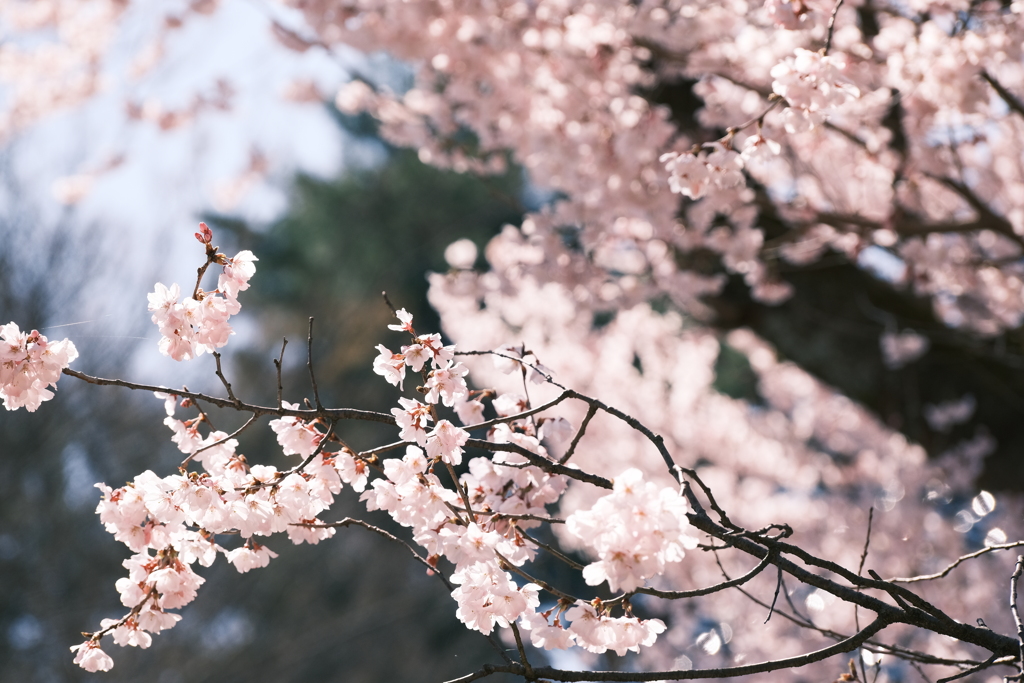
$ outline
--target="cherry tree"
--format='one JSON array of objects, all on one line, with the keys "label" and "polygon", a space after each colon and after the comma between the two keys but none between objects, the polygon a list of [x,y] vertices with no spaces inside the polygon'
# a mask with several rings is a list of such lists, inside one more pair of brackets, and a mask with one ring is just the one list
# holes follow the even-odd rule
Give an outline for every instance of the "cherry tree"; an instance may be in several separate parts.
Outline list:
[{"label": "cherry tree", "polygon": [[[75,661],[93,671],[111,667],[102,639],[143,648],[180,618],[173,611],[195,598],[203,578],[191,568],[224,557],[242,573],[267,564],[275,555],[259,538],[283,532],[295,543],[322,541],[356,525],[400,543],[446,586],[466,627],[493,639],[497,662],[458,680],[468,681],[502,672],[533,680],[678,680],[800,670],[794,676],[864,681],[1024,675],[1024,628],[1016,610],[1016,589],[1024,561],[1014,555],[1023,507],[1020,498],[973,489],[992,439],[981,432],[936,459],[856,403],[780,355],[752,330],[717,330],[712,301],[734,277],[761,303],[781,303],[793,294],[783,272],[834,256],[880,272],[887,286],[928,298],[940,322],[981,339],[998,337],[1023,322],[1021,185],[1024,131],[1023,5],[1018,2],[830,1],[702,2],[414,2],[294,0],[305,23],[271,25],[288,48],[383,50],[413,66],[416,83],[403,93],[362,78],[331,94],[342,112],[370,114],[390,142],[415,148],[425,163],[486,175],[516,160],[554,199],[487,244],[487,271],[474,270],[475,246],[456,242],[449,250],[450,272],[432,276],[430,294],[448,338],[420,329],[401,307],[372,367],[397,393],[392,414],[322,406],[310,357],[308,402],[259,406],[235,396],[219,356],[259,254],[220,254],[206,228],[196,235],[207,255],[192,292],[158,284],[149,298],[163,353],[182,361],[210,353],[224,396],[98,378],[67,367],[76,357],[73,345],[5,325],[0,395],[8,408],[39,409],[62,371],[81,380],[160,393],[174,441],[186,456],[178,473],[144,472],[122,488],[101,487],[100,520],[134,553],[117,588],[128,613],[102,623],[76,650]],[[761,403],[727,397],[712,388],[722,342],[746,356],[757,379]],[[293,468],[246,462],[236,437],[266,417]],[[347,489],[410,531],[404,539],[363,518],[330,519],[330,504]],[[928,340],[909,329],[891,329],[878,340],[887,363],[898,368],[927,354]],[[352,419],[396,426],[395,440],[361,452],[345,443],[345,425]],[[234,434],[210,429],[204,405],[250,416]],[[929,422],[952,425],[974,410],[967,400],[929,407]],[[90,63],[101,48],[67,39],[68,67]],[[614,670],[592,671],[606,652],[639,654]],[[204,274],[214,264],[223,269],[215,291],[202,290]],[[66,26],[70,16],[53,9],[36,20]],[[552,559],[565,570],[547,576],[539,558]],[[697,254],[711,254],[720,268],[701,268]]]}]

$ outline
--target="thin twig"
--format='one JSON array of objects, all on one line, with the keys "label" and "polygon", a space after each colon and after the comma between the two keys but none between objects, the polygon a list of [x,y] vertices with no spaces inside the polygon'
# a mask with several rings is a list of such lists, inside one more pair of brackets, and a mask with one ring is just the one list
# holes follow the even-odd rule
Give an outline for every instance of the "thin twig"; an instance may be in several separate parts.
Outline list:
[{"label": "thin twig", "polygon": [[289,471],[282,473],[280,477],[282,479],[290,474],[300,472],[314,460],[319,455],[320,455],[332,436],[336,423],[335,421],[331,421],[327,432],[323,434],[319,443],[316,448],[301,464]]},{"label": "thin twig", "polygon": [[313,329],[314,317],[310,316],[309,319],[307,345],[307,364],[314,396],[316,406],[318,413],[323,411],[323,406],[320,400],[317,383],[314,372],[312,357],[312,349]]},{"label": "thin twig", "polygon": [[[869,514],[865,541],[857,572],[858,577],[862,575],[863,569],[869,550],[873,518],[874,507],[869,507]],[[859,630],[860,626],[859,617],[859,605],[854,605],[855,628]],[[866,683],[866,668],[862,657],[857,659],[860,663],[861,677]]]},{"label": "thin twig", "polygon": [[975,558],[993,551],[1009,549],[1017,547],[1024,546],[1024,540],[1020,540],[1011,543],[988,546],[972,553],[967,554],[960,557],[941,571],[937,573],[912,577],[894,577],[886,580],[891,583],[908,583],[917,582],[942,578],[946,576],[955,568],[966,561]]},{"label": "thin twig", "polygon": [[859,577],[862,573],[863,569],[869,550],[873,518],[874,507],[872,506],[869,510],[869,515],[865,541],[857,572]]},{"label": "thin twig", "polygon": [[612,482],[606,478],[590,474],[564,466],[546,459],[516,444],[510,443],[498,443],[475,439],[468,439],[465,445],[492,451],[512,452],[523,456],[532,464],[549,473],[560,474],[609,490],[613,488]]},{"label": "thin twig", "polygon": [[200,300],[199,294],[201,282],[209,266],[216,261],[217,248],[210,243],[205,243],[206,255],[207,259],[205,263],[197,269],[197,279],[192,296],[193,300]]},{"label": "thin twig", "polygon": [[962,671],[954,675],[940,679],[935,683],[949,683],[990,667],[996,662],[996,657],[994,654],[992,657],[976,666]]},{"label": "thin twig", "polygon": [[555,596],[574,604],[579,598],[558,589],[552,586],[548,583],[542,580],[532,576],[512,563],[506,558],[499,553],[495,552],[503,568],[520,576],[530,583],[534,583]]},{"label": "thin twig", "polygon": [[827,55],[831,47],[832,39],[833,39],[834,27],[837,14],[844,1],[845,0],[837,0],[837,1],[831,13],[827,29],[827,35],[825,45],[822,54]]},{"label": "thin twig", "polygon": [[558,461],[559,464],[565,464],[573,455],[590,422],[596,414],[598,410],[597,406],[592,404],[588,406],[588,411],[567,450],[563,456]]},{"label": "thin twig", "polygon": [[1017,631],[1017,636],[1019,644],[1019,667],[1021,676],[1021,680],[1024,680],[1024,622],[1022,622],[1018,609],[1017,602],[1017,588],[1018,582],[1024,570],[1024,556],[1019,555],[1017,559],[1014,571],[1011,577],[1010,586],[1010,604],[1011,610]]},{"label": "thin twig", "polygon": [[381,292],[384,301],[393,314],[397,314],[397,310],[390,300],[386,291]]},{"label": "thin twig", "polygon": [[254,414],[236,431],[220,440],[202,447],[198,449],[187,457],[179,466],[179,468],[185,468],[199,453],[223,444],[230,440],[235,438],[255,422],[258,416]]},{"label": "thin twig", "polygon": [[274,360],[277,376],[277,406],[280,411],[283,405],[283,392],[282,375],[283,355],[288,342],[287,338],[283,338],[280,354],[278,359]]},{"label": "thin twig", "polygon": [[698,670],[633,672],[615,671],[566,671],[545,667],[533,669],[538,678],[556,681],[637,681],[686,680],[735,677],[799,667],[831,657],[835,655],[855,650],[872,636],[886,627],[889,622],[878,617],[862,630],[845,640],[820,650],[793,657],[740,666]]},{"label": "thin twig", "polygon": [[552,546],[541,541],[531,536],[524,531],[517,528],[518,533],[531,543],[547,551],[557,558],[573,568],[577,570],[583,570],[584,566],[573,560],[557,549]]},{"label": "thin twig", "polygon": [[529,409],[513,415],[498,417],[482,422],[464,426],[465,431],[475,431],[481,429],[490,427],[497,424],[516,421],[540,413],[553,407],[572,397],[571,392],[564,392],[554,399],[538,407]]},{"label": "thin twig", "polygon": [[643,593],[667,599],[676,599],[697,597],[710,594],[741,585],[748,582],[764,570],[771,562],[773,555],[768,553],[762,561],[749,572],[735,579],[729,579],[724,582],[704,588],[687,591],[664,591],[652,588],[643,587],[635,589],[635,593]]},{"label": "thin twig", "polygon": [[1008,106],[1011,109],[1020,115],[1024,117],[1024,102],[1010,91],[986,70],[982,70],[980,74],[983,79],[992,87]]},{"label": "thin twig", "polygon": [[[767,624],[774,612],[778,597],[783,584],[782,573],[781,567],[780,569],[779,567],[777,577],[777,583],[771,606],[770,604],[768,615],[763,623]],[[766,555],[767,559],[771,555]],[[794,607],[794,612],[796,611]],[[788,592],[787,597],[788,599]]]},{"label": "thin twig", "polygon": [[216,373],[225,388],[229,399],[233,400],[237,408],[240,402],[234,394],[231,385],[226,378],[222,370],[221,359],[221,354],[215,351],[213,354],[216,364]]},{"label": "thin twig", "polygon": [[107,379],[90,376],[68,368],[63,368],[62,373],[95,385],[119,386],[130,389],[174,394],[197,401],[202,401],[221,408],[232,408],[245,412],[250,412],[261,416],[266,415],[298,417],[307,420],[322,417],[339,420],[354,419],[396,425],[393,415],[364,410],[345,408],[324,410],[275,408],[241,402],[237,405],[229,399],[222,398],[185,390],[171,389],[167,387],[130,382],[118,379]]},{"label": "thin twig", "polygon": [[514,635],[521,662],[525,669],[525,678],[528,680],[534,680],[533,670],[526,656],[525,650],[519,629],[515,621],[511,621],[510,625]]},{"label": "thin twig", "polygon": [[467,490],[461,484],[455,471],[453,466],[447,459],[443,459],[444,464],[452,480],[453,484],[460,496],[466,508],[466,512],[470,523],[476,523],[476,516],[472,509]]}]

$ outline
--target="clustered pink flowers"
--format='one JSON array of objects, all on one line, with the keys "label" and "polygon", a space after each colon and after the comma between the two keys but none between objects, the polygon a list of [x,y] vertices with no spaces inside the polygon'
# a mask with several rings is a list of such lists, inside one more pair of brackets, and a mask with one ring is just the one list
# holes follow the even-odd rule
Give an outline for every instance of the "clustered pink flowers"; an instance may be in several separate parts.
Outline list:
[{"label": "clustered pink flowers", "polygon": [[599,585],[606,580],[612,590],[630,591],[644,584],[645,580],[663,573],[666,563],[682,561],[685,550],[697,547],[697,538],[691,535],[686,515],[690,510],[686,502],[676,491],[643,481],[643,473],[636,469],[629,469],[616,478],[613,493],[601,499],[588,511],[578,511],[568,517],[566,523],[569,532],[595,550],[600,560],[583,568],[583,577],[589,585]]},{"label": "clustered pink flowers", "polygon": [[155,290],[148,295],[149,310],[153,312],[152,320],[158,327],[162,336],[159,345],[160,352],[177,360],[188,360],[226,345],[229,337],[233,332],[227,320],[241,310],[237,295],[249,287],[249,280],[255,272],[254,262],[258,260],[251,251],[243,250],[230,259],[209,246],[212,235],[205,224],[201,224],[202,233],[195,233],[200,242],[206,244],[211,261],[224,266],[218,280],[218,289],[206,293],[197,286],[193,296],[179,302],[181,290],[177,282],[168,287],[161,283],[156,283]]},{"label": "clustered pink flowers", "polygon": [[69,366],[79,355],[73,343],[67,339],[57,342],[49,342],[47,337],[34,330],[29,333],[21,332],[15,322],[0,326],[0,395],[7,410],[14,410],[23,406],[31,412],[36,410],[42,402],[51,399],[54,394],[48,387],[55,387],[63,369]]},{"label": "clustered pink flowers", "polygon": [[822,123],[828,115],[851,99],[859,97],[860,91],[845,74],[846,64],[845,56],[839,54],[827,55],[818,52],[797,48],[794,55],[779,63],[771,69],[773,91],[787,101],[788,107],[783,111],[785,129],[791,133],[807,131]]},{"label": "clustered pink flowers", "polygon": [[[537,583],[515,581],[540,547],[526,532],[539,525],[566,489],[566,476],[547,472],[521,453],[497,451],[493,456],[472,458],[452,489],[434,471],[439,465],[455,478],[472,430],[481,422],[486,407],[480,398],[489,397],[500,419],[488,423],[487,440],[497,444],[510,444],[551,462],[546,445],[564,443],[573,429],[563,417],[517,417],[530,409],[530,401],[522,395],[468,391],[465,365],[454,360],[456,347],[443,345],[438,334],[416,335],[410,314],[401,309],[394,330],[409,333],[413,340],[397,354],[382,346],[373,368],[389,382],[400,387],[407,367],[422,374],[422,402],[403,397],[392,411],[406,449],[402,458],[366,458],[345,448],[328,452],[331,433],[320,420],[288,415],[269,422],[285,455],[298,455],[303,463],[284,472],[270,465],[249,464],[237,451],[238,441],[222,431],[200,431],[206,416],[181,421],[175,415],[179,397],[162,392],[173,442],[188,456],[178,473],[162,477],[147,470],[119,489],[97,483],[104,495],[96,509],[105,528],[135,554],[123,563],[129,574],[115,584],[128,613],[119,619],[103,619],[100,629],[75,648],[75,662],[89,671],[109,670],[114,662],[99,646],[108,633],[118,645],[148,648],[154,634],[173,627],[182,618],[173,611],[191,603],[204,580],[192,566],[210,566],[220,554],[240,572],[266,566],[276,554],[256,538],[286,531],[293,543],[315,543],[334,535],[335,528],[319,520],[346,483],[361,496],[369,510],[383,510],[412,531],[413,540],[427,551],[426,563],[435,568],[443,557],[455,567],[451,579],[458,617],[467,627],[487,634],[518,621],[536,647],[565,649],[577,644],[591,652],[626,651],[652,644],[665,627],[659,619],[641,620],[629,613],[614,617],[609,606],[557,597],[555,604],[541,612],[543,588]],[[611,493],[599,499],[589,511],[577,511],[566,520],[570,533],[599,560],[583,570],[591,586],[607,581],[611,590],[632,590],[683,557],[683,548],[694,547],[685,516],[689,509],[677,489],[657,487],[634,468],[619,476]],[[551,372],[523,347],[504,346],[494,352],[496,368],[541,383],[549,381]],[[227,263],[218,289],[226,303],[248,284],[253,257],[245,252]],[[192,342],[182,334],[167,340],[167,349],[200,347],[201,323],[192,325]],[[441,405],[475,421],[462,427],[437,415]],[[242,543],[229,550],[217,541],[220,534],[237,534]],[[282,410],[298,412],[298,404],[282,402]],[[190,305],[195,307],[215,297],[208,293]],[[185,468],[192,461],[203,468],[197,472]],[[373,466],[382,474],[370,482]],[[644,543],[628,542],[639,534]]]}]

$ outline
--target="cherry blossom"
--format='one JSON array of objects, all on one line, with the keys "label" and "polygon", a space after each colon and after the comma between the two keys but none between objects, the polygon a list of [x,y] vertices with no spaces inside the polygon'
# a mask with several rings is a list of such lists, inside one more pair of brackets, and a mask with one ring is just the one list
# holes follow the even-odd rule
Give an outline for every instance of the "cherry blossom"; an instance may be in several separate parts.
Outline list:
[{"label": "cherry blossom", "polygon": [[630,469],[615,478],[615,490],[602,498],[588,511],[577,511],[566,520],[567,530],[596,551],[601,560],[583,568],[583,577],[590,586],[607,581],[611,590],[632,591],[646,580],[663,572],[667,563],[682,561],[684,550],[696,547],[697,538],[689,532],[686,516],[688,505],[677,491],[644,481],[642,471]]},{"label": "cherry blossom", "polygon": [[34,330],[28,333],[23,332],[12,322],[0,327],[0,395],[7,410],[14,410],[23,406],[30,412],[35,411],[41,404],[55,396],[48,387],[55,387],[63,370],[78,357],[77,349],[71,341],[50,342],[47,337]]},{"label": "cherry blossom", "polygon": [[[154,291],[148,295],[151,318],[162,334],[158,347],[161,353],[180,361],[189,360],[204,353],[211,353],[227,344],[233,332],[227,320],[241,310],[236,295],[249,287],[248,282],[255,272],[254,261],[259,260],[249,251],[241,251],[233,259],[217,253],[205,237],[199,241],[207,245],[209,263],[220,263],[224,267],[218,281],[218,289],[211,292],[203,292],[197,283],[194,295],[179,302],[182,290],[176,282],[169,287],[157,282]],[[207,268],[200,269],[200,278]],[[210,230],[202,223],[202,229]]]},{"label": "cherry blossom", "polygon": [[518,587],[509,573],[501,570],[495,562],[477,562],[453,573],[451,581],[459,586],[451,593],[459,605],[455,615],[470,628],[489,635],[496,625],[506,627],[529,609],[539,605],[537,593],[539,587],[533,584]]},{"label": "cherry blossom", "polygon": [[82,644],[71,648],[72,652],[76,652],[74,663],[77,664],[87,671],[93,672],[100,671],[109,671],[113,665],[113,659],[103,651],[95,641],[89,640]]}]

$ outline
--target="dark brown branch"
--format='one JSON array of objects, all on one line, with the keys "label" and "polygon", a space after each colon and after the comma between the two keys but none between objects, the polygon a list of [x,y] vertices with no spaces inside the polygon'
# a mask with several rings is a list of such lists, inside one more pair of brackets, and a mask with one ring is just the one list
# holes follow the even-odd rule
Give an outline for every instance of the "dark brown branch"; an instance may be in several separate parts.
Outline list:
[{"label": "dark brown branch", "polygon": [[239,435],[255,422],[258,416],[254,414],[237,430],[231,434],[220,440],[200,448],[191,454],[181,463],[180,468],[184,468],[200,453],[204,451],[223,444]]},{"label": "dark brown branch", "polygon": [[500,417],[474,424],[464,426],[463,428],[468,431],[473,431],[502,423],[510,422],[526,418],[549,409],[561,403],[572,396],[570,392],[566,391],[554,399],[540,406],[512,415]]},{"label": "dark brown branch", "polygon": [[751,571],[737,578],[704,588],[687,591],[664,591],[652,588],[643,587],[636,589],[635,593],[643,593],[667,599],[679,599],[697,597],[714,593],[744,584],[751,580],[772,563],[773,554],[769,553]]},{"label": "dark brown branch", "polygon": [[990,667],[994,665],[997,657],[993,656],[987,660],[978,665],[960,672],[951,676],[939,679],[936,683],[949,683]]},{"label": "dark brown branch", "polygon": [[793,657],[742,666],[698,670],[642,672],[600,671],[565,671],[546,667],[533,669],[538,678],[556,681],[648,681],[671,680],[691,680],[742,676],[804,666],[840,654],[854,650],[889,624],[880,616],[859,632],[845,640],[817,651]]},{"label": "dark brown branch", "polygon": [[598,409],[594,404],[588,405],[588,410],[565,454],[558,461],[559,464],[565,464],[573,455],[590,422],[596,414]]},{"label": "dark brown branch", "polygon": [[499,553],[495,552],[495,554],[500,561],[502,568],[518,575],[530,583],[534,583],[553,595],[563,600],[573,603],[577,602],[579,598],[554,587],[548,583],[542,580],[532,576],[512,563]]},{"label": "dark brown branch", "polygon": [[986,70],[982,70],[980,74],[982,78],[992,87],[1008,106],[1012,110],[1024,118],[1024,102],[1011,92]]},{"label": "dark brown branch", "polygon": [[531,543],[551,553],[553,556],[575,569],[580,570],[584,569],[584,566],[574,561],[556,548],[537,539],[531,536],[521,529],[517,529],[518,533]]},{"label": "dark brown branch", "polygon": [[525,650],[519,629],[516,623],[513,620],[510,625],[514,635],[521,662],[525,670],[524,677],[528,680],[535,680],[533,669],[526,656]]},{"label": "dark brown branch", "polygon": [[319,443],[316,448],[301,464],[289,471],[282,473],[279,478],[283,479],[286,476],[301,471],[313,461],[316,457],[322,453],[325,447],[329,442],[335,428],[336,422],[331,421],[327,432],[323,434]]},{"label": "dark brown branch", "polygon": [[756,541],[742,536],[730,535],[731,531],[719,525],[706,515],[692,514],[687,517],[695,528],[725,542],[742,551],[761,559],[772,549],[781,554],[771,562],[801,582],[829,593],[849,604],[858,605],[870,610],[890,623],[905,623],[983,647],[994,654],[1016,656],[1018,641],[987,629],[957,622],[909,591],[900,594],[912,603],[922,603],[930,608],[913,607],[908,610],[893,606],[879,599],[814,573],[788,559],[783,554],[794,555],[806,564],[832,572],[860,588],[872,588],[890,592],[900,587],[885,582],[861,577],[835,563],[817,558],[797,547],[774,539],[761,538]]},{"label": "dark brown branch", "polygon": [[478,439],[468,439],[466,445],[486,450],[516,453],[526,458],[532,464],[551,474],[561,474],[577,480],[592,484],[605,489],[612,489],[613,485],[611,481],[603,477],[586,473],[580,470],[573,469],[548,460],[518,445],[509,443],[496,443]]},{"label": "dark brown branch", "polygon": [[277,377],[277,406],[279,410],[283,407],[283,392],[282,375],[283,355],[288,342],[287,338],[283,338],[283,340],[279,358],[274,360]]},{"label": "dark brown branch", "polygon": [[232,408],[245,412],[251,412],[258,416],[268,415],[297,417],[307,420],[323,417],[336,420],[353,419],[394,425],[395,421],[392,415],[370,411],[349,408],[316,410],[308,409],[297,409],[275,408],[245,403],[240,401],[237,405],[232,400],[199,393],[153,385],[135,383],[117,379],[107,379],[94,377],[65,367],[62,373],[92,384],[124,387],[130,389],[167,393],[171,393],[198,401],[202,401],[221,408]]},{"label": "dark brown branch", "polygon": [[319,395],[317,382],[315,377],[312,358],[312,349],[313,329],[314,317],[309,317],[308,327],[307,348],[307,366],[314,395],[315,404],[318,412],[322,412],[323,410]]},{"label": "dark brown branch", "polygon": [[216,367],[216,374],[221,381],[226,390],[229,399],[233,401],[236,407],[241,403],[234,394],[231,385],[226,378],[222,370],[221,359],[222,357],[220,353],[215,351],[213,355],[215,359]]}]

